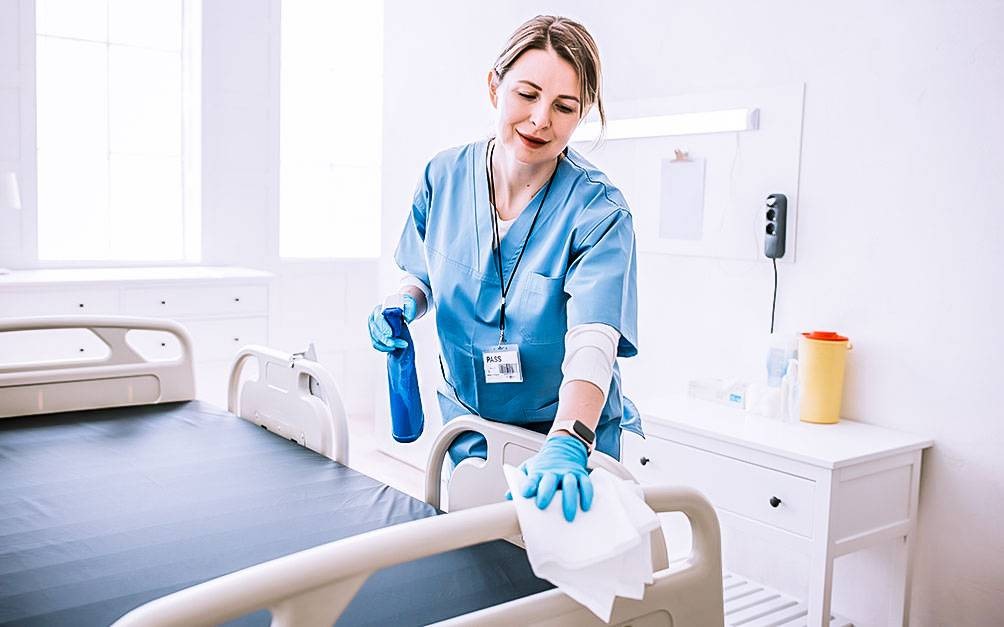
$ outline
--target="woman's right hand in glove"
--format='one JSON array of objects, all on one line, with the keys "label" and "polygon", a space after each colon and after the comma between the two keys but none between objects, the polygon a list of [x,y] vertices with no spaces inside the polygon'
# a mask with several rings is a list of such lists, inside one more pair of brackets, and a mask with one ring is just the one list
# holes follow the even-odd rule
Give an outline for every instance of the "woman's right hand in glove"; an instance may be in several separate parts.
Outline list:
[{"label": "woman's right hand in glove", "polygon": [[416,319],[418,308],[417,301],[409,294],[402,293],[391,296],[382,304],[376,306],[371,313],[368,320],[368,325],[372,346],[377,350],[383,352],[391,352],[400,348],[405,348],[409,345],[405,340],[393,337],[392,329],[382,314],[387,308],[398,307],[402,310],[405,321],[409,323]]}]

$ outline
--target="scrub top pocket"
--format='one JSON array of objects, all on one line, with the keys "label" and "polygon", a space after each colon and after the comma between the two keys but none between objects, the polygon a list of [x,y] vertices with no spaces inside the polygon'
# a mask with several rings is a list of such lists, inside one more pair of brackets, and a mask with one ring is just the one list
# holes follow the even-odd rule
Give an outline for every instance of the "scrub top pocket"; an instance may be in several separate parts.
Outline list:
[{"label": "scrub top pocket", "polygon": [[545,344],[563,342],[567,330],[566,303],[568,297],[564,292],[564,277],[550,277],[532,272],[527,274],[523,280],[522,293],[519,303],[519,309],[513,317],[517,318],[523,341],[532,344]]}]

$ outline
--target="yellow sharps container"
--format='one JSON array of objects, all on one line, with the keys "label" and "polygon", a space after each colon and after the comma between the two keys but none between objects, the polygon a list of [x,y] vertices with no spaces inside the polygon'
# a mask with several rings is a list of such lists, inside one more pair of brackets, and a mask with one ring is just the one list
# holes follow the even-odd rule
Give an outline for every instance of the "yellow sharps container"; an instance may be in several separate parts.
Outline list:
[{"label": "yellow sharps container", "polygon": [[814,331],[810,333],[803,333],[799,339],[798,354],[798,372],[800,399],[800,419],[805,422],[827,424],[835,423],[839,420],[846,359],[847,352],[852,348],[848,338],[830,331]]}]

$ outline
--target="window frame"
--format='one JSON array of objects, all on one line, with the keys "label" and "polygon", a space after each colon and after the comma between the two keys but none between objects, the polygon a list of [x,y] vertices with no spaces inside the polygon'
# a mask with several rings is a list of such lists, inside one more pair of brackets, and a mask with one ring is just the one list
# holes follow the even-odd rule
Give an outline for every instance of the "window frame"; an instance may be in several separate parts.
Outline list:
[{"label": "window frame", "polygon": [[182,173],[183,257],[170,259],[42,259],[39,255],[39,236],[37,114],[37,40],[39,36],[36,20],[36,0],[20,0],[20,31],[23,40],[19,51],[21,55],[21,125],[21,159],[18,170],[22,198],[19,267],[29,269],[73,268],[180,267],[204,265],[204,247],[202,205],[202,5],[203,0],[182,0],[182,47],[181,51],[182,141],[181,169]]}]

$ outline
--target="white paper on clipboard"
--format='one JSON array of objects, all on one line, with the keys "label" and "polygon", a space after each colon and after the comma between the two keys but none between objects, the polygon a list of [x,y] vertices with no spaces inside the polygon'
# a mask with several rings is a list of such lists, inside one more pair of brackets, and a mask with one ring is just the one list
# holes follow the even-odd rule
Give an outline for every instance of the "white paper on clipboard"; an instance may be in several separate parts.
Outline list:
[{"label": "white paper on clipboard", "polygon": [[659,220],[659,238],[700,241],[703,237],[705,160],[701,159],[685,159],[676,158],[662,160]]}]

